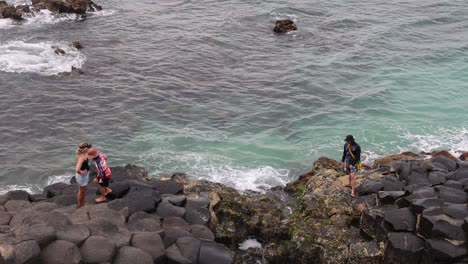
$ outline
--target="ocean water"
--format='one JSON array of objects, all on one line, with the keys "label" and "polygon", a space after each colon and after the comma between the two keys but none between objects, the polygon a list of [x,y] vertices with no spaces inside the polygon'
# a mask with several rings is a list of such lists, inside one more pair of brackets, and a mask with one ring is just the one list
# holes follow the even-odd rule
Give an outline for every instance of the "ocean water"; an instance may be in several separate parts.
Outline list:
[{"label": "ocean water", "polygon": [[[68,181],[74,171],[74,151],[79,141],[89,141],[109,156],[110,165],[138,164],[147,168],[152,175],[185,172],[193,177],[222,182],[241,190],[262,190],[271,186],[283,185],[310,169],[312,162],[322,155],[340,159],[344,136],[353,134],[362,147],[364,160],[369,163],[380,156],[405,151],[448,149],[454,153],[468,148],[468,2],[462,0],[362,1],[267,0],[259,1],[229,0],[174,0],[148,1],[96,0],[105,10],[82,17],[71,15],[56,15],[46,11],[28,16],[21,24],[0,18],[0,192],[18,188],[37,193],[45,185],[58,181]],[[297,32],[281,35],[271,32],[276,19],[293,18],[299,27]],[[77,51],[68,44],[79,40],[85,48]],[[65,56],[55,55],[52,46],[66,50]],[[85,74],[71,73],[72,66],[81,69]],[[21,0],[6,0],[15,4],[26,3]]]}]

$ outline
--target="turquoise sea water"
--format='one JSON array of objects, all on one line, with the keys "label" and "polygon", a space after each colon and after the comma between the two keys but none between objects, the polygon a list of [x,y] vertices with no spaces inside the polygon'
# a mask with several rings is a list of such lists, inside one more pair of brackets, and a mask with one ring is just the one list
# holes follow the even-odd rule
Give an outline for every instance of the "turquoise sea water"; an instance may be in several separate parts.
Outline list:
[{"label": "turquoise sea water", "polygon": [[[0,26],[0,78],[2,93],[0,97],[0,131],[1,189],[22,188],[34,191],[49,183],[70,178],[73,170],[74,148],[81,141],[90,141],[108,154],[112,165],[132,163],[146,167],[152,175],[181,171],[198,178],[204,178],[225,183],[241,190],[283,185],[310,169],[312,162],[322,155],[340,159],[344,136],[353,134],[362,148],[365,161],[370,162],[377,157],[409,150],[413,151],[447,149],[454,152],[468,149],[468,2],[464,1],[278,1],[167,1],[131,3],[111,0],[102,3],[110,12],[105,15],[91,15],[85,20],[66,19],[49,23]],[[83,59],[83,75],[55,75],[54,69],[69,62],[33,55],[45,45],[73,41],[80,40],[86,47],[75,59]],[[271,32],[275,19],[292,17],[300,29],[292,34],[278,35]],[[17,40],[24,46],[15,54],[8,45]],[[7,63],[27,56],[25,63],[13,66]],[[37,69],[34,58],[46,65]]]}]

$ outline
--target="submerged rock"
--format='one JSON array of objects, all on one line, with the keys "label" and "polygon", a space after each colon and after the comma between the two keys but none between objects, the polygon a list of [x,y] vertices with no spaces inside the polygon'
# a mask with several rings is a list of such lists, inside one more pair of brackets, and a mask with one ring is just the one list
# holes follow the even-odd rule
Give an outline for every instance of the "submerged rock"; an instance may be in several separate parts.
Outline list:
[{"label": "submerged rock", "polygon": [[0,18],[9,18],[15,20],[22,20],[22,13],[21,9],[18,9],[13,6],[14,5],[9,5],[5,2],[7,1],[0,1]]},{"label": "submerged rock", "polygon": [[288,32],[297,30],[297,27],[293,20],[285,19],[287,20],[277,20],[275,26],[273,30],[275,33],[286,33]]}]

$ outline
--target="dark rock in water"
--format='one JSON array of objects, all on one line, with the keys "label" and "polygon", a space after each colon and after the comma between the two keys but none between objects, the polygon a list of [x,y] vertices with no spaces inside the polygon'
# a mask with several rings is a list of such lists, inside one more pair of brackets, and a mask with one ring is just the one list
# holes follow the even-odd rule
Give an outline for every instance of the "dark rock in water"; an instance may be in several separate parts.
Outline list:
[{"label": "dark rock in water", "polygon": [[151,179],[149,183],[154,189],[158,191],[162,194],[182,194],[184,189],[184,186],[180,183],[170,180],[165,180]]},{"label": "dark rock in water", "polygon": [[442,206],[442,211],[443,209],[444,213],[451,217],[455,219],[463,219],[467,217],[468,217],[468,208],[466,204],[456,204],[444,203]]},{"label": "dark rock in water", "polygon": [[5,194],[7,195],[5,195],[8,200],[19,200],[30,201],[29,195],[30,196],[28,192],[20,190],[16,190],[14,191],[10,191]]},{"label": "dark rock in water", "polygon": [[55,48],[54,53],[58,55],[62,55],[66,53],[65,52],[63,49],[59,48]]},{"label": "dark rock in water", "polygon": [[47,9],[53,12],[58,13],[68,13],[85,14],[87,10],[93,11],[102,9],[102,7],[89,0],[34,0],[32,2],[32,6],[37,10],[43,9]]},{"label": "dark rock in water", "polygon": [[21,226],[15,229],[14,233],[17,239],[21,241],[32,240],[36,241],[40,248],[44,248],[51,243],[56,240],[56,233],[55,229],[49,226],[41,225],[36,225],[32,226]]},{"label": "dark rock in water", "polygon": [[[29,241],[24,241],[19,243],[14,246],[15,260],[14,264],[15,263],[40,263],[40,249],[36,242],[33,240],[27,240]],[[6,262],[4,263],[8,263],[10,262]]]},{"label": "dark rock in water", "polygon": [[205,225],[209,222],[211,218],[211,214],[208,208],[201,207],[195,208],[191,207],[187,207],[186,210],[185,218],[189,224],[196,224]]},{"label": "dark rock in water", "polygon": [[142,250],[134,247],[126,246],[122,246],[119,250],[113,262],[111,263],[116,264],[153,264],[153,258],[149,254]]},{"label": "dark rock in water", "polygon": [[363,212],[361,217],[360,226],[360,230],[361,234],[378,241],[385,241],[387,233],[383,226],[383,216],[384,214],[382,210],[376,209],[370,209]]},{"label": "dark rock in water", "polygon": [[437,155],[433,160],[433,162],[441,164],[449,171],[455,171],[457,168],[457,163],[452,159],[443,155]]},{"label": "dark rock in water", "polygon": [[422,239],[411,233],[390,233],[384,255],[384,259],[385,263],[418,263],[422,255],[424,248],[424,243]]},{"label": "dark rock in water", "polygon": [[43,263],[52,264],[77,264],[81,263],[82,259],[79,250],[76,245],[70,242],[62,240],[57,240],[42,250],[41,254],[41,258]]},{"label": "dark rock in water", "polygon": [[467,255],[467,249],[464,247],[454,245],[444,240],[427,239],[426,244],[428,245],[429,251],[433,256],[436,260],[450,262],[454,262],[458,260]]},{"label": "dark rock in water", "polygon": [[111,262],[116,250],[114,242],[104,237],[100,236],[90,236],[83,244],[80,249],[81,254],[82,258],[85,263],[94,263]]},{"label": "dark rock in water", "polygon": [[379,199],[382,204],[385,204],[394,203],[397,199],[406,195],[410,193],[409,192],[403,191],[380,191],[378,194]]},{"label": "dark rock in water", "polygon": [[22,13],[20,9],[16,9],[13,5],[9,5],[4,1],[0,1],[0,18],[9,18],[15,20],[22,20]]},{"label": "dark rock in water", "polygon": [[82,49],[83,47],[81,43],[77,41],[73,41],[75,42],[72,42],[72,46],[77,49]]},{"label": "dark rock in water", "polygon": [[186,212],[186,209],[182,207],[175,206],[169,202],[168,201],[164,201],[159,204],[157,209],[157,213],[164,218],[167,217],[184,217]]},{"label": "dark rock in water", "polygon": [[185,231],[190,232],[190,227],[188,223],[183,219],[179,217],[168,217],[163,219],[162,225],[165,230],[172,229],[184,230]]},{"label": "dark rock in water", "polygon": [[48,198],[46,198],[41,194],[33,194],[29,196],[31,197],[30,198],[31,202],[41,202],[47,199]]},{"label": "dark rock in water", "polygon": [[191,260],[183,256],[181,251],[180,250],[177,245],[174,244],[167,249],[166,253],[168,260],[169,263],[174,264],[189,264],[193,263]]},{"label": "dark rock in water", "polygon": [[233,252],[224,245],[209,241],[201,241],[200,253],[199,258],[199,264],[211,264],[215,263],[220,264],[228,264],[232,263],[233,256]]},{"label": "dark rock in water", "polygon": [[276,33],[286,33],[288,32],[297,30],[297,27],[293,20],[277,20],[274,29],[272,30]]},{"label": "dark rock in water", "polygon": [[52,198],[53,197],[61,194],[62,189],[63,189],[68,186],[68,184],[61,182],[57,183],[55,183],[44,188],[42,193],[44,197],[48,198]]},{"label": "dark rock in water", "polygon": [[84,225],[76,225],[70,226],[72,225],[69,226],[59,227],[56,232],[57,240],[65,240],[73,243],[79,246],[90,236],[90,232],[88,228]]},{"label": "dark rock in water", "polygon": [[142,250],[149,254],[153,259],[154,263],[161,263],[164,258],[166,251],[162,240],[159,234],[151,233],[136,233],[132,238],[131,242],[131,246]]},{"label": "dark rock in water", "polygon": [[29,13],[31,12],[30,7],[31,6],[25,5],[18,5],[15,7],[17,11],[18,14],[18,12],[21,13]]},{"label": "dark rock in water", "polygon": [[385,211],[384,219],[384,223],[388,225],[395,231],[409,231],[411,232],[416,230],[416,217],[411,211],[409,208],[393,209],[393,208]]},{"label": "dark rock in water", "polygon": [[199,239],[214,241],[215,237],[212,231],[207,227],[203,225],[191,225],[191,234],[195,237]]},{"label": "dark rock in water", "polygon": [[192,237],[192,236],[188,231],[177,229],[167,229],[166,228],[164,237],[163,242],[166,248],[167,248],[174,244],[177,240],[178,239],[182,237]]},{"label": "dark rock in water", "polygon": [[384,187],[383,183],[380,181],[365,181],[365,182],[356,188],[356,191],[359,196],[362,196],[370,194],[377,193],[383,189]]},{"label": "dark rock in water", "polygon": [[415,213],[419,214],[423,212],[426,209],[433,207],[440,207],[443,203],[443,201],[441,199],[437,198],[422,198],[420,199],[416,199],[412,200],[411,204],[411,208]]},{"label": "dark rock in water", "polygon": [[460,190],[443,186],[439,186],[435,187],[438,192],[438,197],[448,203],[463,204],[468,202],[468,194],[462,190]]}]

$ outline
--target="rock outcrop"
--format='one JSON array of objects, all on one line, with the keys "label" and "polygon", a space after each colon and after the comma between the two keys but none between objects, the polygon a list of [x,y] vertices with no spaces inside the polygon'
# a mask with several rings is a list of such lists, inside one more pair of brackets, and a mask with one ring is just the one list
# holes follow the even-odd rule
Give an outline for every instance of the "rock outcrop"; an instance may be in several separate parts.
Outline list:
[{"label": "rock outcrop", "polygon": [[285,33],[298,30],[297,29],[297,27],[294,21],[288,19],[284,20],[277,20],[275,26],[273,30],[275,33]]},{"label": "rock outcrop", "polygon": [[[77,184],[56,183],[46,187],[41,195],[33,195],[23,191],[13,191],[0,196],[0,263],[236,263],[240,264],[261,263],[370,263],[466,263],[468,259],[467,249],[468,223],[468,164],[440,152],[427,155],[406,153],[379,159],[371,170],[361,172],[357,179],[357,197],[351,198],[349,189],[343,186],[348,178],[335,160],[322,157],[314,163],[312,170],[284,187],[275,187],[263,193],[249,191],[242,193],[218,183],[192,179],[179,173],[167,178],[149,178],[145,169],[136,166],[114,167],[111,186],[113,190],[105,204],[95,204],[94,199],[99,192],[93,184],[89,185],[87,193],[87,205],[81,208],[76,207]],[[239,244],[256,239],[257,243],[253,247],[244,246],[240,249]]]},{"label": "rock outcrop", "polygon": [[[208,227],[199,222],[208,223],[211,217],[208,208],[210,205],[209,194],[202,192],[184,192],[183,184],[169,179],[163,179],[167,187],[167,181],[172,181],[172,185],[182,186],[182,194],[178,188],[166,189],[163,195],[138,174],[144,169],[129,165],[125,167],[113,167],[114,178],[111,187],[115,187],[113,194],[108,196],[107,203],[95,204],[97,190],[91,182],[87,196],[87,204],[79,209],[75,204],[78,186],[74,184],[57,183],[46,187],[41,195],[42,199],[35,195],[37,202],[32,199],[33,195],[23,191],[13,191],[0,196],[0,263],[123,263],[178,263],[177,259],[189,260],[181,263],[232,263],[233,252],[225,246],[214,241],[214,235]],[[182,214],[161,216],[156,213],[167,203],[184,210]],[[193,210],[197,213],[200,207],[208,210],[208,214],[194,216],[184,212]],[[199,252],[206,252],[202,256]]]}]

